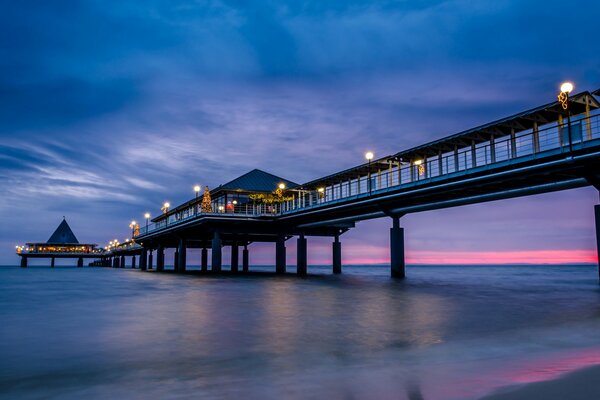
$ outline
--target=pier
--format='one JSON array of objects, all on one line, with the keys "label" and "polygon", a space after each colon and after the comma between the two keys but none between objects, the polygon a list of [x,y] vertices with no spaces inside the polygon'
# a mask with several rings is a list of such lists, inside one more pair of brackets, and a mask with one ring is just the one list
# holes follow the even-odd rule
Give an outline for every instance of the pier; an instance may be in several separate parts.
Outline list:
[{"label": "pier", "polygon": [[[141,226],[135,240],[143,248],[140,264],[146,265],[154,251],[157,255],[157,270],[164,270],[164,250],[170,248],[175,249],[174,265],[177,272],[186,272],[187,248],[202,248],[202,271],[208,272],[208,250],[212,253],[210,271],[220,272],[222,268],[222,247],[231,246],[231,271],[239,271],[239,248],[243,249],[242,271],[248,271],[248,253],[252,243],[261,242],[274,243],[275,272],[282,274],[286,272],[286,242],[295,237],[297,241],[297,275],[307,274],[307,236],[331,237],[332,243],[332,273],[341,273],[342,235],[354,227],[357,221],[385,217],[391,219],[390,238],[390,275],[397,278],[405,277],[404,230],[401,225],[402,217],[411,213],[558,191],[592,185],[600,191],[600,105],[596,97],[600,92],[580,92],[564,101],[553,102],[419,146],[376,159],[368,152],[365,163],[303,184],[298,184],[260,170],[254,170],[201,196],[197,194],[195,198],[173,208],[167,203],[163,206],[162,214]],[[600,239],[600,204],[595,209],[596,237]]]},{"label": "pier", "polygon": [[[175,272],[186,272],[188,249],[201,249],[201,273],[221,273],[223,264],[222,248],[231,248],[230,273],[250,272],[249,257],[252,243],[273,243],[275,271],[279,275],[288,272],[286,261],[286,242],[296,238],[296,274],[308,274],[308,237],[327,237],[331,239],[331,264],[334,275],[342,272],[342,238],[358,221],[384,217],[390,219],[390,276],[397,278],[405,278],[405,258],[403,218],[406,214],[590,186],[600,191],[600,105],[597,92],[583,92],[569,98],[550,103],[413,148],[375,159],[372,152],[367,152],[363,164],[301,184],[261,170],[255,169],[212,190],[195,187],[196,197],[174,207],[165,202],[160,216],[150,219],[150,213],[145,213],[145,224],[132,223],[132,238],[123,243],[112,241],[104,248],[79,243],[64,219],[47,243],[30,243],[16,248],[23,267],[27,267],[28,258],[50,258],[53,267],[56,258],[78,258],[78,266],[83,266],[83,258],[95,258],[91,265],[119,268],[127,265],[144,270],[165,271],[165,265],[173,264]],[[597,245],[600,253],[600,203],[594,210]],[[172,263],[165,259],[166,249],[174,249]]]}]

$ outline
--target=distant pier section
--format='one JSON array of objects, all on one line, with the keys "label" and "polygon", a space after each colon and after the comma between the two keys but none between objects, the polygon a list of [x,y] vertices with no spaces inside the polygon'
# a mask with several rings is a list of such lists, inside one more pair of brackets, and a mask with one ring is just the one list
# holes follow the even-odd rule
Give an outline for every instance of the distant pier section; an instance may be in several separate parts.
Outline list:
[{"label": "distant pier section", "polygon": [[47,242],[27,243],[23,246],[16,246],[17,253],[21,258],[20,267],[27,268],[29,258],[49,258],[51,263],[51,267],[55,267],[55,259],[70,259],[77,258],[77,267],[83,267],[83,262],[84,258],[91,258],[98,259],[103,253],[103,249],[98,248],[96,244],[86,243],[80,243],[74,234],[64,217],[62,221],[50,237]]}]

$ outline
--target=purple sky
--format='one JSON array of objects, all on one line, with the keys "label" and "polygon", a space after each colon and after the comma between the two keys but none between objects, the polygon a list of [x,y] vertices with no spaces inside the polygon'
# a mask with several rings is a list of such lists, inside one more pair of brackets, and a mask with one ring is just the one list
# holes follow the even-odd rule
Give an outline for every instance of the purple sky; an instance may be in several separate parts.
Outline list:
[{"label": "purple sky", "polygon": [[[8,1],[0,15],[0,218],[0,264],[17,264],[13,246],[28,241],[45,241],[65,215],[80,241],[103,243],[115,238],[122,240],[129,234],[128,222],[148,211],[156,215],[165,199],[175,205],[193,196],[193,184],[216,186],[257,167],[300,183],[361,163],[365,149],[382,156],[554,100],[560,81],[574,80],[577,91],[600,88],[600,59],[596,37],[598,2],[520,1],[345,1],[333,2],[263,1],[251,6],[241,1]],[[591,188],[405,216],[408,258],[415,262],[453,261],[588,260],[595,254],[592,214],[599,195]],[[390,220],[359,222],[357,228],[343,237],[343,255],[345,262],[386,261]],[[329,241],[309,240],[309,262],[329,262]],[[271,263],[274,258],[270,248],[253,251],[252,262]]]}]

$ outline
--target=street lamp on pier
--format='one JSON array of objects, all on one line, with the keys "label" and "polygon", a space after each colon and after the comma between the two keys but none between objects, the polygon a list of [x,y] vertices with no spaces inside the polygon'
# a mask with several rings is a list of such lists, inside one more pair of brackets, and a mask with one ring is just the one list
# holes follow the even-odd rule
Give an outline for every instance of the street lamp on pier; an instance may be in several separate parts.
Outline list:
[{"label": "street lamp on pier", "polygon": [[560,92],[558,96],[558,99],[562,107],[567,113],[567,119],[569,147],[569,151],[572,152],[573,149],[572,144],[571,120],[570,118],[571,114],[569,98],[569,94],[573,91],[574,85],[570,82],[561,83]]},{"label": "street lamp on pier", "polygon": [[371,173],[371,167],[370,169],[371,162],[374,157],[374,155],[372,151],[369,151],[365,153],[365,158],[367,159],[368,163],[368,186],[369,194],[370,196],[372,192]]},{"label": "street lamp on pier", "polygon": [[[137,225],[137,223],[134,219],[133,222],[132,220],[129,226],[131,230],[132,228],[132,239],[135,235],[135,229]],[[115,240],[116,242],[116,239]]]},{"label": "street lamp on pier", "polygon": [[196,200],[198,199],[200,190],[201,190],[201,186],[199,185],[195,185],[194,188],[195,196]]},{"label": "street lamp on pier", "polygon": [[146,212],[144,215],[144,216],[146,223],[146,232],[144,233],[148,233],[148,228],[149,220],[151,216],[149,212]]}]

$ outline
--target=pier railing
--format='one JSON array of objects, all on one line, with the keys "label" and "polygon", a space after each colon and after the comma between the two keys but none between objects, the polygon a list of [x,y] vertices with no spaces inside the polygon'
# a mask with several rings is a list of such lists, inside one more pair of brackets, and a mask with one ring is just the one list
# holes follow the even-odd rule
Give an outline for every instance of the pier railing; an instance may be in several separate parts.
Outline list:
[{"label": "pier railing", "polygon": [[380,171],[321,187],[316,190],[292,190],[292,200],[271,204],[245,204],[229,206],[219,206],[215,204],[213,213],[201,212],[199,204],[195,204],[160,221],[140,227],[140,234],[143,235],[204,216],[218,216],[224,218],[242,218],[273,217],[360,198],[378,195],[387,191],[411,187],[424,184],[441,177],[453,177],[461,174],[473,172],[478,168],[490,169],[516,162],[542,158],[600,144],[600,114],[596,111],[588,117],[583,114],[571,116],[571,123],[551,123],[509,135],[500,136],[483,143],[464,147],[433,157],[396,163],[389,162],[389,167]]}]

